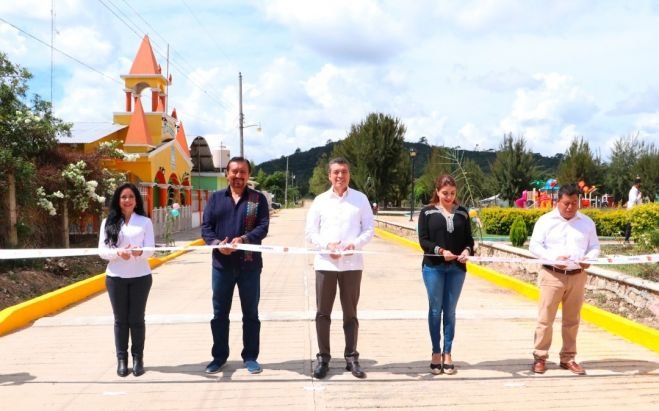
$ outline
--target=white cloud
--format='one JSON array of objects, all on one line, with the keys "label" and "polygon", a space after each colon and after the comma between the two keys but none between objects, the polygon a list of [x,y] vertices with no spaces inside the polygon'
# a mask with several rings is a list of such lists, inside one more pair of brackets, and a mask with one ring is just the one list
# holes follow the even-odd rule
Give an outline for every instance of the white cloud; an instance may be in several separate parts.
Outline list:
[{"label": "white cloud", "polygon": [[565,150],[571,139],[564,135],[576,129],[575,122],[588,123],[597,112],[597,106],[593,98],[578,87],[570,76],[556,73],[534,75],[534,78],[542,82],[543,86],[536,89],[517,89],[511,112],[499,122],[499,134],[511,132],[516,135],[522,135],[530,142],[533,149],[540,152],[561,152]]},{"label": "white cloud", "polygon": [[[638,130],[643,139],[657,140],[657,99],[659,63],[658,29],[652,1],[641,0],[630,4],[562,1],[469,0],[457,2],[374,0],[319,2],[297,0],[198,2],[168,2],[165,8],[156,0],[102,3],[91,0],[56,0],[55,45],[115,80],[111,80],[55,52],[54,87],[56,112],[66,121],[112,121],[112,112],[123,110],[123,82],[119,76],[128,72],[144,32],[149,32],[159,64],[165,69],[168,43],[174,83],[169,89],[169,109],[176,107],[190,140],[203,134],[213,146],[223,142],[236,154],[238,150],[238,71],[243,73],[243,109],[247,124],[262,123],[261,134],[253,127],[244,130],[246,154],[259,162],[345,137],[352,124],[359,123],[371,112],[382,112],[398,118],[406,125],[408,142],[426,136],[430,143],[481,149],[497,148],[503,133],[524,134],[533,150],[549,156],[564,151],[574,135],[585,136],[593,148],[608,149],[611,138]],[[0,50],[35,74],[29,91],[47,95],[50,89],[50,48],[0,22]],[[50,8],[38,0],[0,2],[0,16],[46,42],[50,42]]]},{"label": "white cloud", "polygon": [[659,111],[655,111],[654,113],[640,114],[637,118],[635,125],[639,132],[641,138],[645,138],[656,144],[659,144]]},{"label": "white cloud", "polygon": [[277,0],[268,2],[266,9],[268,17],[289,28],[299,41],[311,49],[326,56],[342,60],[369,61],[383,61],[391,58],[399,52],[404,45],[406,38],[404,25],[391,10],[384,10],[380,2],[373,0],[354,1],[348,0],[338,0],[330,2],[312,2],[301,0]]}]

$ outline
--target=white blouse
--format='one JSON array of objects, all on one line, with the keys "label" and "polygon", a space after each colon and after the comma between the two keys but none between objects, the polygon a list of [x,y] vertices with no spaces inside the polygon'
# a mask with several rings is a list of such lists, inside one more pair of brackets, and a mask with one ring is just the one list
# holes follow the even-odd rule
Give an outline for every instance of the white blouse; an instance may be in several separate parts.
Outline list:
[{"label": "white blouse", "polygon": [[101,225],[98,245],[100,257],[109,261],[106,271],[106,275],[115,277],[128,278],[133,278],[151,274],[151,269],[148,262],[148,258],[154,254],[153,250],[145,251],[139,256],[132,256],[126,261],[117,254],[118,249],[137,246],[140,247],[155,247],[154,231],[151,220],[147,217],[133,213],[128,223],[123,224],[120,231],[116,247],[111,247],[105,243],[106,235],[105,230],[105,226],[107,219],[104,219]]}]

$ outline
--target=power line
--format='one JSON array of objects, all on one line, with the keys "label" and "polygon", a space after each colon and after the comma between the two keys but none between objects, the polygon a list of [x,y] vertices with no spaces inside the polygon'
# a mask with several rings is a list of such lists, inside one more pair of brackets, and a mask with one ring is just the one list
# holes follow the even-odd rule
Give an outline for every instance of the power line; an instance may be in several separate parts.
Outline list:
[{"label": "power line", "polygon": [[[197,16],[185,0],[181,0],[181,1],[199,25],[199,27],[204,27],[204,26]],[[206,31],[206,34],[208,38],[212,40],[217,49],[225,58],[229,59],[229,58],[224,52],[217,42],[214,36],[210,33]]]},{"label": "power line", "polygon": [[[196,83],[187,73],[193,71],[188,68],[183,66],[176,60],[170,60],[160,49],[156,43],[154,43],[154,48],[156,53],[169,62],[173,66],[177,68],[178,73],[188,80],[192,85],[204,94],[212,101],[228,111],[228,109],[221,100],[218,99],[209,93],[206,88],[203,87]],[[144,34],[141,34],[108,6],[103,0],[97,0],[102,4],[117,18],[141,39]],[[132,12],[136,15],[163,40],[168,43],[166,39],[156,30],[134,9],[129,6]],[[130,19],[117,5],[108,0],[109,3],[128,19]],[[131,21],[132,24],[137,27],[137,25]],[[181,60],[185,60],[180,54]],[[175,51],[174,53],[178,55]]]},{"label": "power line", "polygon": [[114,11],[102,0],[98,0],[98,2],[102,4],[105,7],[116,17],[125,25],[132,31],[135,33],[138,38],[141,38],[141,34],[137,31],[136,32],[135,28],[130,25]]},{"label": "power line", "polygon": [[120,81],[98,70],[84,62],[76,58],[46,42],[40,39],[26,31],[4,19],[5,18],[0,17],[0,21],[14,28],[27,36],[53,50],[54,50],[68,58],[85,67],[90,70],[95,72],[100,75],[118,84],[123,85]]}]

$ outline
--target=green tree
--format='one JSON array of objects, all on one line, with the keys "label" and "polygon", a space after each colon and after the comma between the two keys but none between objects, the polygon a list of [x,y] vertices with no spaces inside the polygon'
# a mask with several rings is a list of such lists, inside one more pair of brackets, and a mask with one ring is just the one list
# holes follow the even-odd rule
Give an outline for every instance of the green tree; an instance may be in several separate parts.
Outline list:
[{"label": "green tree", "polygon": [[[351,165],[351,181],[355,188],[366,193],[369,189],[373,194],[372,200],[387,202],[395,197],[409,193],[409,165],[401,170],[402,162],[409,164],[409,156],[404,147],[404,137],[406,129],[399,119],[380,113],[370,113],[363,122],[352,126],[347,137],[335,146],[333,156],[344,157]],[[407,179],[401,175],[404,171],[407,175]]]},{"label": "green tree", "polygon": [[560,185],[574,184],[583,179],[587,185],[591,186],[595,185],[600,186],[605,182],[602,173],[602,162],[591,150],[588,142],[584,141],[583,137],[577,138],[576,136],[572,141],[570,146],[567,150],[559,166],[557,180]]},{"label": "green tree", "polygon": [[611,152],[611,158],[605,179],[607,188],[611,191],[617,201],[624,203],[627,199],[628,192],[636,175],[637,171],[636,166],[637,160],[645,150],[645,143],[638,139],[638,134],[634,135],[622,136],[615,141],[614,146]]},{"label": "green tree", "polygon": [[[376,197],[373,199],[384,204],[391,203],[396,206],[402,206],[402,201],[408,201],[411,187],[411,158],[408,150],[402,150],[400,153],[397,161],[393,163],[390,172],[390,178],[388,187],[385,187],[384,193],[381,197]],[[418,153],[415,159],[415,164],[418,164]]]},{"label": "green tree", "polygon": [[4,182],[0,187],[0,195],[4,200],[0,209],[0,225],[5,228],[0,240],[4,246],[16,247],[18,243],[18,233],[17,229],[18,219],[17,208],[22,207],[29,207],[33,204],[17,202],[16,192],[24,193],[32,191],[25,188],[30,186],[35,170],[32,164],[37,156],[55,147],[58,135],[70,135],[70,126],[52,116],[50,103],[44,101],[38,96],[34,96],[29,106],[25,101],[28,89],[27,81],[32,77],[29,71],[9,61],[4,53],[0,53],[0,180]]},{"label": "green tree", "polygon": [[526,142],[523,136],[514,139],[511,133],[504,136],[503,141],[499,147],[494,163],[491,166],[491,171],[496,183],[496,188],[501,195],[502,199],[512,202],[520,195],[522,191],[530,187],[536,173],[534,159],[532,154],[526,147]]},{"label": "green tree", "polygon": [[329,190],[330,184],[328,177],[328,161],[327,157],[324,153],[319,159],[315,167],[314,167],[312,175],[309,180],[309,192],[315,195],[321,194],[323,192]]},{"label": "green tree", "polygon": [[641,191],[644,197],[648,197],[651,202],[654,202],[659,190],[659,149],[653,144],[651,143],[646,146],[644,151],[641,153],[635,166],[636,173],[641,179]]},{"label": "green tree", "polygon": [[427,203],[431,200],[435,186],[435,182],[437,177],[444,174],[448,174],[454,177],[458,186],[458,199],[464,204],[471,206],[476,206],[479,200],[490,195],[491,190],[487,184],[491,185],[491,181],[487,178],[482,170],[474,160],[462,157],[464,152],[441,147],[433,147],[430,157],[423,174],[416,182],[417,187],[416,192],[422,202]]},{"label": "green tree", "polygon": [[281,171],[276,171],[266,177],[261,186],[260,189],[270,192],[277,200],[283,202],[284,198],[285,185],[286,181],[286,176],[285,172]]},{"label": "green tree", "polygon": [[436,178],[440,175],[452,173],[449,165],[446,161],[447,149],[442,147],[432,147],[429,160],[425,167],[421,176],[417,179],[415,184],[417,197],[422,203],[426,204],[430,202],[434,191]]}]

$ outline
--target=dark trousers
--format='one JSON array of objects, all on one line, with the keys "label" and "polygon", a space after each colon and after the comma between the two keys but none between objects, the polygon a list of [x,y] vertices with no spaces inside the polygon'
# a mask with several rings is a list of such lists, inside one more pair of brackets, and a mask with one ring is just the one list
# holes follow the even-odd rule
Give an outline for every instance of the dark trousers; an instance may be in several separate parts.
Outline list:
[{"label": "dark trousers", "polygon": [[630,238],[631,234],[631,223],[628,223],[625,225],[624,240],[628,242]]},{"label": "dark trousers", "polygon": [[125,278],[106,276],[106,286],[114,314],[114,332],[116,353],[118,358],[128,358],[128,350],[129,334],[132,342],[131,351],[132,356],[142,356],[144,351],[145,333],[145,310],[150,289],[152,285],[152,274],[134,278]]},{"label": "dark trousers", "polygon": [[213,339],[212,354],[213,358],[221,362],[225,362],[229,355],[229,329],[230,323],[229,316],[231,309],[234,290],[237,284],[242,309],[243,337],[243,348],[241,355],[244,361],[251,360],[257,360],[260,347],[260,322],[258,314],[258,306],[260,298],[260,281],[261,269],[246,270],[213,268],[212,275],[212,287],[213,295],[212,299],[214,316],[210,323]]},{"label": "dark trousers", "polygon": [[339,287],[341,305],[343,313],[343,326],[345,341],[344,357],[348,360],[358,360],[359,354],[356,349],[358,336],[359,323],[357,317],[357,306],[359,301],[362,270],[352,271],[316,271],[316,293],[317,311],[315,319],[319,351],[317,355],[325,362],[329,362],[331,358],[330,343],[330,336],[331,314],[336,295],[337,283]]}]

